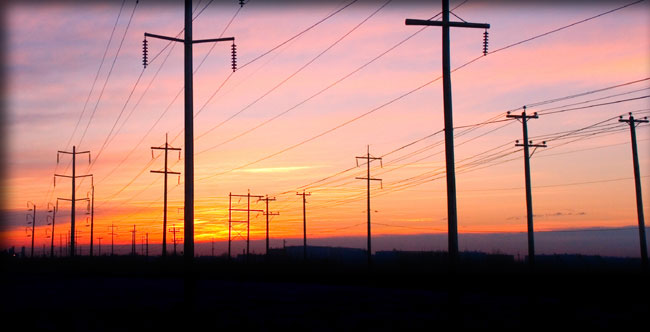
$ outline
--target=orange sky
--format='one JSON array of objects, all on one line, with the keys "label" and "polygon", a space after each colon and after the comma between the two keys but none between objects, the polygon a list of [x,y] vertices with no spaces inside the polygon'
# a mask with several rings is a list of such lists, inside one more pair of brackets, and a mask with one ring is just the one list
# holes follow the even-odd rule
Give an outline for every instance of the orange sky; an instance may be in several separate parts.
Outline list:
[{"label": "orange sky", "polygon": [[[195,117],[195,241],[227,240],[228,193],[272,196],[271,210],[281,214],[272,218],[273,239],[302,238],[302,202],[296,191],[311,191],[307,206],[309,238],[366,235],[365,182],[354,178],[366,175],[363,166],[332,178],[337,181],[305,185],[355,166],[355,156],[364,155],[368,144],[372,155],[380,156],[443,129],[441,80],[381,108],[386,103],[440,76],[440,30],[426,29],[356,72],[359,68],[420,29],[404,25],[404,18],[429,18],[440,11],[438,2],[389,3],[373,15],[386,1],[353,3],[321,24],[235,72],[218,91],[230,74],[230,44],[217,44],[194,76]],[[11,5],[7,12],[7,179],[4,186],[8,216],[1,234],[5,246],[27,245],[24,214],[27,200],[37,203],[36,244],[47,243],[44,207],[58,197],[70,197],[70,183],[61,177],[53,189],[53,172],[69,174],[67,155],[56,165],[56,150],[91,150],[94,163],[90,170],[85,156],[78,158],[77,173],[93,173],[96,187],[95,220],[97,236],[108,238],[108,225],[119,225],[118,243],[130,244],[132,224],[152,242],[160,242],[162,226],[162,175],[148,172],[164,167],[159,152],[152,161],[150,146],[162,146],[166,132],[173,146],[182,148],[182,95],[173,100],[182,87],[182,50],[178,44],[163,63],[169,47],[145,69],[130,99],[129,95],[141,72],[141,44],[144,32],[174,35],[182,29],[182,7],[144,2],[139,5],[126,1],[94,90],[90,90],[118,13],[120,3],[84,5],[58,4]],[[452,75],[455,126],[475,124],[527,105],[650,77],[650,14],[647,1],[481,58]],[[531,159],[536,231],[636,225],[629,133],[621,123],[618,131],[575,141],[554,139]],[[522,137],[520,123],[489,123],[466,133],[457,128],[456,147],[459,232],[524,232],[526,227],[522,152],[517,152],[513,141]],[[383,188],[373,182],[373,235],[446,233],[446,206],[443,134],[438,134],[384,157],[384,167],[373,164],[372,175],[383,179]],[[261,5],[253,1],[240,9],[236,4],[210,4],[194,21],[195,38],[218,37],[235,14],[223,36],[235,36],[240,68],[346,4],[327,0],[316,5]],[[627,4],[617,0],[588,5],[490,3],[471,0],[453,11],[466,21],[489,22],[491,51]],[[531,137],[575,130],[629,112],[642,117],[650,113],[648,98],[546,115],[553,107],[565,108],[647,96],[650,82],[646,80],[626,86],[530,108],[542,115],[528,124]],[[480,55],[483,30],[457,29],[452,31],[452,65],[453,69]],[[182,224],[183,177],[170,176],[168,223]],[[649,132],[647,125],[637,130],[642,176],[650,175]],[[486,168],[465,170],[476,154],[493,149],[513,153],[485,164]],[[264,238],[264,215],[253,214],[250,238]],[[61,202],[56,233],[69,230],[69,205]],[[103,93],[99,97],[131,14],[133,18]],[[212,46],[195,45],[195,69]],[[166,42],[149,38],[150,57],[162,50]],[[183,173],[183,161],[171,152],[169,168]],[[649,215],[650,181],[644,176],[645,212]],[[341,41],[292,77],[295,72],[342,37]],[[79,185],[77,195],[84,198],[90,189],[88,180]],[[85,204],[80,204],[77,223],[86,225]],[[80,226],[80,244],[88,243],[88,227]],[[308,142],[253,164],[249,164],[304,141]],[[330,132],[334,128],[374,109],[372,113]]]}]

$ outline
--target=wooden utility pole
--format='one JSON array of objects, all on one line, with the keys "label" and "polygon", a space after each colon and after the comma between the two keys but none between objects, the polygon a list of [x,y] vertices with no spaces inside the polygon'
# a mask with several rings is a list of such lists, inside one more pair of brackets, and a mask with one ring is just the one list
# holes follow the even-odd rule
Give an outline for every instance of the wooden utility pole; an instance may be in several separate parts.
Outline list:
[{"label": "wooden utility pole", "polygon": [[[48,215],[48,218],[51,218],[51,227],[52,225],[51,232],[51,244],[50,257],[53,258],[54,256],[54,242],[55,220],[57,208],[57,205],[56,205],[52,203],[48,203],[48,213],[52,213],[52,216]],[[57,202],[58,204],[58,199]]]},{"label": "wooden utility pole", "polygon": [[190,265],[194,256],[194,146],[193,119],[194,115],[193,110],[193,44],[215,42],[232,41],[233,57],[233,71],[237,68],[234,61],[235,55],[235,50],[234,37],[197,40],[193,40],[192,17],[192,0],[185,0],[185,8],[184,15],[185,25],[184,29],[185,33],[184,39],[157,35],[145,32],[145,37],[143,53],[144,58],[143,63],[146,68],[147,63],[146,52],[146,38],[149,37],[172,41],[179,42],[184,44],[184,82],[185,98],[184,121],[184,135],[185,157],[184,161],[185,179],[184,184],[185,188],[184,192],[185,196],[184,205],[184,260]]},{"label": "wooden utility pole", "polygon": [[641,123],[648,123],[649,121],[646,116],[642,119],[635,119],[631,113],[629,113],[629,118],[625,119],[621,116],[618,121],[629,124],[630,130],[633,160],[633,165],[635,180],[636,199],[638,223],[639,227],[640,248],[643,268],[647,271],[648,267],[648,256],[646,238],[645,232],[644,215],[642,199],[641,177],[640,172],[637,146],[636,131],[636,126]]},{"label": "wooden utility pole", "polygon": [[[249,190],[247,194],[243,195],[229,194],[230,198],[229,213],[229,229],[232,223],[246,223],[247,227],[246,246],[246,257],[249,258],[250,240],[250,212],[260,212],[264,213],[264,210],[254,209],[250,209],[250,198],[252,197],[260,200],[265,196],[257,195],[251,195]],[[247,209],[236,209],[232,208],[232,197],[238,197],[243,198],[243,197],[247,198]],[[246,221],[238,220],[232,220],[232,211],[247,212],[247,217]],[[229,236],[229,256],[230,254],[230,242],[231,240]]]},{"label": "wooden utility pole", "polygon": [[134,223],[133,228],[133,230],[129,232],[133,233],[132,234],[132,247],[131,254],[132,256],[136,256],[136,226]]},{"label": "wooden utility pole", "polygon": [[[31,253],[30,257],[33,258],[34,256],[34,248],[35,228],[35,222],[36,206],[33,202],[29,201],[27,203],[28,211],[31,211],[31,216],[32,221],[28,222],[28,224],[31,224],[31,236],[30,234],[31,240]],[[31,203],[31,208],[30,206]]]},{"label": "wooden utility pole", "polygon": [[91,220],[90,241],[90,250],[89,254],[91,258],[93,256],[93,252],[94,226],[94,184],[92,184],[91,195]]},{"label": "wooden utility pole", "polygon": [[356,179],[367,180],[367,256],[368,266],[370,266],[372,262],[371,231],[371,217],[370,194],[370,185],[371,181],[382,181],[382,179],[375,178],[371,178],[370,173],[370,168],[371,162],[375,160],[379,160],[382,167],[383,167],[382,157],[372,157],[369,152],[369,144],[367,147],[367,155],[360,157],[356,157],[357,168],[359,165],[359,159],[365,159],[367,166],[367,177],[356,177]]},{"label": "wooden utility pole", "polygon": [[306,193],[303,189],[303,193],[296,193],[296,195],[302,196],[303,206],[303,260],[307,260],[307,246],[306,225],[306,196],[310,196],[312,194],[310,193]]},{"label": "wooden utility pole", "polygon": [[179,161],[180,159],[180,153],[181,149],[172,147],[168,143],[168,135],[166,132],[166,138],[164,147],[151,147],[152,151],[152,159],[153,157],[153,150],[164,150],[164,168],[162,171],[152,170],[149,172],[164,174],[164,195],[163,228],[162,251],[162,257],[166,257],[166,239],[167,219],[167,197],[168,191],[167,187],[168,183],[167,182],[168,174],[173,174],[180,175],[180,172],[176,172],[169,170],[168,165],[168,151],[179,151]]},{"label": "wooden utility pole", "polygon": [[118,234],[115,233],[115,228],[119,227],[118,226],[114,226],[112,223],[111,226],[109,226],[111,238],[111,256],[115,255],[114,254],[114,236]]},{"label": "wooden utility pole", "polygon": [[[70,237],[70,256],[74,258],[75,252],[75,208],[76,208],[75,204],[77,200],[76,197],[76,178],[79,178],[91,176],[92,178],[92,174],[82,175],[76,175],[76,155],[81,154],[88,154],[88,163],[92,162],[91,161],[90,151],[82,151],[80,152],[76,151],[76,146],[73,146],[72,152],[64,151],[57,151],[57,165],[60,161],[59,154],[70,154],[72,157],[72,175],[70,176],[66,175],[54,174],[54,186],[56,186],[56,177],[63,177],[70,178],[72,182],[71,191],[72,191],[70,200],[71,204],[71,227],[70,231],[73,236]],[[87,199],[79,199],[82,200],[88,200]]]},{"label": "wooden utility pole", "polygon": [[275,197],[271,198],[269,198],[267,194],[265,198],[258,199],[261,201],[265,201],[266,208],[264,213],[266,217],[266,239],[265,254],[268,255],[269,251],[269,216],[272,216],[279,215],[279,212],[269,212],[269,201],[275,201],[276,199]]},{"label": "wooden utility pole", "polygon": [[104,237],[99,237],[97,238],[98,242],[98,256],[102,257],[101,256],[101,241],[103,238]]},{"label": "wooden utility pole", "polygon": [[[516,119],[522,123],[523,133],[523,143],[521,143],[517,140],[515,145],[523,147],[524,157],[525,176],[526,198],[527,220],[528,242],[528,259],[530,268],[534,267],[535,254],[534,237],[533,212],[531,180],[530,173],[530,159],[538,147],[546,147],[546,142],[542,142],[542,144],[533,144],[533,142],[528,140],[528,132],[527,123],[528,119],[537,119],[538,117],[536,112],[532,115],[526,115],[526,106],[524,106],[521,115],[511,115],[509,111],[505,117]],[[535,148],[531,154],[529,149],[531,147]]]},{"label": "wooden utility pole", "polygon": [[488,24],[463,22],[451,22],[449,19],[449,0],[442,0],[442,21],[435,21],[415,19],[406,19],[405,25],[442,26],[442,49],[443,89],[445,133],[445,145],[446,167],[447,191],[448,231],[448,247],[451,271],[455,270],[458,259],[458,241],[457,218],[456,188],[454,155],[453,130],[451,77],[450,60],[450,27],[479,28],[487,29],[491,26]]}]

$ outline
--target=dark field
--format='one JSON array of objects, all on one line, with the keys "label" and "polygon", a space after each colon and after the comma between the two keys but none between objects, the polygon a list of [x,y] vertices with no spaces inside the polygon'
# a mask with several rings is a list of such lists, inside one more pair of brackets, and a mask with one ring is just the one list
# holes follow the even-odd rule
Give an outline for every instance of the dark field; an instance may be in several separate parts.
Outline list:
[{"label": "dark field", "polygon": [[447,273],[447,263],[434,257],[424,255],[417,258],[378,262],[370,270],[363,264],[346,264],[323,260],[304,263],[300,260],[280,259],[265,261],[260,257],[251,257],[248,263],[217,258],[198,258],[188,280],[194,280],[195,296],[187,302],[185,295],[186,276],[182,259],[178,256],[167,259],[122,256],[68,259],[20,259],[5,257],[2,262],[2,308],[5,326],[15,326],[22,330],[161,330],[200,328],[219,329],[274,330],[300,329],[313,330],[376,330],[433,329],[443,327],[539,327],[543,328],[574,327],[588,328],[601,327],[631,328],[639,325],[646,326],[649,312],[649,275],[641,273],[637,260],[611,262],[596,258],[563,260],[559,258],[540,259],[535,273],[531,273],[525,264],[512,261],[464,259],[453,277]]}]

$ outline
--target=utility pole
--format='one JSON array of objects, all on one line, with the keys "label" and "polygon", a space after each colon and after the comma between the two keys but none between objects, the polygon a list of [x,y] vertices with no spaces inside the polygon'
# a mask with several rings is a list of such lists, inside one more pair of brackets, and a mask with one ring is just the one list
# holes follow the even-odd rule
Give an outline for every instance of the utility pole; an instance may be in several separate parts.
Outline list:
[{"label": "utility pole", "polygon": [[236,47],[234,43],[234,37],[198,40],[193,40],[192,19],[192,0],[185,0],[185,11],[184,15],[185,25],[184,29],[185,33],[184,39],[175,38],[147,33],[144,34],[145,38],[143,42],[143,64],[146,69],[147,63],[147,37],[156,38],[171,41],[179,42],[184,44],[184,77],[185,103],[184,116],[185,172],[184,195],[185,193],[184,206],[184,231],[185,235],[184,250],[185,261],[188,265],[188,271],[194,256],[194,148],[193,119],[194,115],[193,108],[193,44],[199,43],[232,41],[232,55],[233,59],[232,68],[234,72],[236,69]]},{"label": "utility pole", "polygon": [[82,151],[80,152],[76,151],[76,146],[73,146],[72,152],[64,151],[57,151],[57,165],[60,161],[59,154],[68,154],[72,155],[72,176],[56,174],[54,174],[54,186],[56,186],[56,176],[70,178],[72,181],[72,185],[71,189],[72,193],[71,199],[68,201],[71,201],[71,235],[72,233],[70,244],[70,255],[73,257],[75,254],[75,241],[74,237],[75,231],[75,204],[77,200],[76,197],[76,178],[79,178],[91,176],[92,178],[92,174],[82,175],[76,175],[76,155],[81,154],[88,154],[88,163],[92,162],[91,161],[90,151]]},{"label": "utility pole", "polygon": [[148,257],[149,249],[148,233],[146,233],[146,250],[145,254],[147,258]]},{"label": "utility pole", "polygon": [[296,195],[302,196],[303,204],[303,260],[307,260],[307,246],[306,225],[306,196],[310,196],[312,194],[310,193],[306,193],[303,189],[303,193],[296,193]]},{"label": "utility pole", "polygon": [[60,239],[59,244],[59,257],[63,257],[63,249],[62,234],[58,234],[60,235],[59,241]]},{"label": "utility pole", "polygon": [[176,237],[176,233],[180,231],[175,228],[175,224],[173,224],[171,229],[168,231],[172,232],[173,236],[174,255],[175,257],[177,254],[177,246]]},{"label": "utility pole", "polygon": [[265,198],[258,199],[261,201],[265,201],[266,205],[266,210],[264,214],[265,214],[266,218],[266,249],[265,254],[268,255],[269,249],[269,216],[272,216],[279,215],[279,212],[269,212],[269,201],[275,201],[276,199],[275,197],[271,198],[269,198],[267,194]]},{"label": "utility pole", "polygon": [[213,236],[211,243],[211,256],[214,257],[214,238]]},{"label": "utility pole", "polygon": [[[33,258],[34,256],[34,248],[35,228],[35,222],[36,206],[33,202],[29,201],[27,203],[28,211],[32,211],[31,212],[32,221],[27,223],[32,225],[31,226],[32,230],[30,237],[31,237],[31,253],[30,257]],[[29,217],[29,214],[26,215]],[[31,208],[30,206],[31,203]]]},{"label": "utility pole", "polygon": [[[458,242],[457,219],[456,188],[455,170],[453,132],[452,99],[450,57],[450,27],[479,28],[487,29],[484,36],[487,36],[487,30],[491,26],[488,24],[461,22],[451,22],[449,19],[449,0],[442,0],[442,21],[435,21],[415,19],[405,19],[405,25],[442,26],[442,49],[443,86],[445,142],[447,192],[448,230],[448,247],[451,271],[454,271],[458,261]],[[488,50],[484,48],[484,56]]]},{"label": "utility pole", "polygon": [[94,229],[94,183],[91,188],[91,220],[90,241],[90,254],[89,252],[90,257],[93,257],[93,249]]},{"label": "utility pole", "polygon": [[118,234],[115,233],[115,228],[119,227],[118,226],[114,226],[112,223],[110,227],[109,225],[109,229],[112,231],[110,232],[111,238],[111,256],[115,255],[114,254],[114,236]]},{"label": "utility pole", "polygon": [[132,256],[136,256],[136,226],[134,223],[133,228],[133,230],[129,232],[133,233],[132,234],[132,247],[131,254]]},{"label": "utility pole", "polygon": [[163,222],[162,257],[166,257],[166,234],[165,230],[167,229],[167,195],[168,191],[167,186],[167,182],[168,174],[175,174],[180,176],[180,172],[176,172],[169,170],[168,165],[168,151],[179,151],[179,161],[180,159],[180,153],[181,149],[172,147],[168,143],[168,135],[166,132],[166,139],[164,147],[151,147],[152,151],[152,159],[153,157],[153,150],[164,150],[164,170],[162,171],[151,170],[150,173],[157,173],[164,174],[164,203]]},{"label": "utility pole", "polygon": [[[55,219],[56,215],[57,205],[56,205],[52,203],[48,203],[48,213],[52,213],[52,215],[48,215],[48,219],[52,218],[51,219],[51,226],[52,224],[51,233],[51,244],[50,257],[54,259],[54,237]],[[58,204],[58,199],[57,202]]]},{"label": "utility pole", "polygon": [[619,118],[619,122],[624,122],[628,124],[630,128],[631,141],[633,158],[633,164],[635,181],[637,212],[639,228],[640,247],[643,269],[647,271],[648,267],[648,256],[646,239],[642,198],[641,178],[639,165],[636,134],[636,126],[641,123],[648,123],[649,121],[646,116],[642,119],[635,119],[630,111],[628,119]]},{"label": "utility pole", "polygon": [[[245,222],[247,226],[246,247],[246,256],[248,260],[250,249],[250,211],[264,213],[264,210],[250,209],[250,198],[252,197],[260,200],[265,196],[257,195],[251,195],[249,189],[247,195],[237,195],[230,193],[229,220],[229,228],[231,227],[231,223],[235,222],[236,223],[244,223],[244,221],[233,221],[231,217],[232,211],[247,212],[247,218]],[[247,197],[247,209],[232,209],[232,197]],[[230,251],[230,243],[231,239],[229,237],[229,253]]]},{"label": "utility pole", "polygon": [[360,157],[356,157],[357,168],[359,165],[359,159],[365,159],[367,166],[367,177],[356,177],[356,179],[367,180],[367,244],[367,254],[368,266],[370,266],[372,262],[371,237],[371,217],[370,194],[370,185],[371,181],[378,181],[382,182],[382,179],[375,178],[371,178],[370,173],[370,166],[372,161],[379,160],[382,167],[383,167],[382,157],[372,157],[369,152],[369,144],[367,147],[367,155]]},{"label": "utility pole", "polygon": [[98,240],[98,254],[101,258],[101,241],[103,238],[104,237],[99,237],[97,238]]},{"label": "utility pole", "polygon": [[[533,207],[532,202],[532,194],[530,172],[530,159],[538,147],[546,147],[546,143],[545,141],[540,144],[533,144],[533,142],[528,140],[528,132],[527,123],[528,119],[537,119],[538,117],[536,112],[532,115],[526,115],[526,106],[524,106],[521,115],[513,115],[508,112],[506,116],[508,118],[512,118],[516,119],[522,123],[523,133],[523,145],[517,139],[515,146],[519,146],[523,147],[524,157],[525,177],[526,197],[527,219],[528,243],[528,253],[529,265],[532,269],[534,266],[534,259],[535,255],[534,242]],[[530,147],[534,148],[532,153],[528,152]]]}]

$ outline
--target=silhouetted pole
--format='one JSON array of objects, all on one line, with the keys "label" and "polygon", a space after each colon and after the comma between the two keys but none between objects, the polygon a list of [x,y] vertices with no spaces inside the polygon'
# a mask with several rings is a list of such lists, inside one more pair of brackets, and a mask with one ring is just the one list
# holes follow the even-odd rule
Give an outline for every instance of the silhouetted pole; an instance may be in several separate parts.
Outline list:
[{"label": "silhouetted pole", "polygon": [[62,234],[60,234],[59,249],[59,256],[62,257],[63,257],[63,249],[62,238]]},{"label": "silhouetted pole", "polygon": [[619,122],[623,122],[628,123],[630,130],[633,159],[633,164],[635,181],[637,212],[639,228],[640,247],[643,269],[648,270],[648,256],[646,238],[645,232],[644,215],[642,199],[641,177],[640,172],[638,156],[636,132],[635,127],[636,129],[637,124],[649,122],[647,118],[641,119],[635,119],[631,112],[628,119],[619,118]]},{"label": "silhouetted pole", "polygon": [[447,183],[447,199],[448,221],[448,245],[449,257],[452,271],[454,270],[458,260],[458,243],[456,189],[453,134],[452,99],[450,59],[450,27],[481,28],[486,29],[491,28],[489,24],[461,22],[450,22],[449,17],[449,0],[442,0],[442,21],[436,21],[412,19],[406,19],[405,24],[410,25],[442,26],[442,46],[443,88],[444,110],[445,134],[446,175]]},{"label": "silhouetted pole", "polygon": [[185,22],[185,34],[184,39],[180,39],[176,38],[145,33],[145,46],[143,54],[144,56],[143,63],[146,69],[147,62],[146,53],[146,37],[151,37],[166,40],[180,42],[184,43],[184,79],[185,101],[184,118],[185,170],[185,174],[184,227],[184,251],[185,261],[191,265],[194,255],[194,180],[193,115],[193,51],[192,47],[194,43],[199,43],[229,41],[233,41],[233,72],[236,68],[234,58],[235,50],[234,37],[199,40],[193,40],[192,33],[192,0],[185,0],[185,12],[184,16]]},{"label": "silhouetted pole", "polygon": [[211,243],[211,256],[214,257],[214,238],[213,236]]},{"label": "silhouetted pole", "polygon": [[269,212],[269,201],[276,201],[275,197],[271,198],[269,198],[267,194],[266,196],[267,197],[259,199],[265,201],[266,208],[265,212],[266,220],[266,239],[265,254],[268,255],[269,251],[269,243],[270,239],[269,232],[269,216],[278,215],[279,215],[279,212]]},{"label": "silhouetted pole", "polygon": [[91,225],[90,236],[91,234],[90,241],[90,250],[89,254],[91,258],[93,255],[93,246],[94,226],[94,183],[91,190],[92,191],[91,204]]},{"label": "silhouetted pole", "polygon": [[177,246],[176,237],[176,233],[180,231],[175,228],[175,224],[173,224],[171,229],[170,232],[172,232],[173,236],[174,254],[175,257],[177,254]]},{"label": "silhouetted pole", "polygon": [[[51,244],[50,257],[53,258],[54,256],[54,241],[55,221],[57,205],[50,203],[48,203],[48,212],[52,213],[51,219],[52,218],[51,239]],[[50,210],[50,205],[52,206]],[[58,199],[57,202],[58,204]]]},{"label": "silhouetted pole", "polygon": [[296,195],[302,196],[303,204],[303,259],[306,260],[307,256],[307,246],[306,225],[306,196],[310,196],[312,194],[310,193],[306,193],[303,189],[303,193],[296,193]]},{"label": "silhouetted pole", "polygon": [[[31,238],[31,252],[30,257],[33,258],[34,256],[34,247],[35,227],[35,222],[36,206],[33,202],[29,201],[27,203],[28,211],[31,211],[32,215],[32,219],[31,223],[32,227]],[[30,206],[31,203],[31,208]]]},{"label": "silhouetted pole", "polygon": [[[230,194],[229,217],[229,225],[234,222],[239,223],[244,222],[237,220],[232,220],[231,216],[231,212],[234,211],[247,212],[247,218],[245,222],[247,226],[246,249],[245,254],[246,252],[246,258],[248,261],[249,253],[250,231],[250,211],[257,212],[265,212],[257,209],[253,210],[250,209],[250,197],[256,198],[260,201],[263,196],[257,195],[251,195],[249,189],[247,195]],[[232,197],[247,198],[247,209],[232,209]],[[229,247],[231,243],[229,242]],[[229,237],[229,241],[230,241],[230,236]]]},{"label": "silhouetted pole", "polygon": [[[75,226],[75,205],[77,200],[76,197],[76,178],[83,177],[92,176],[92,174],[85,175],[79,176],[76,175],[76,155],[88,153],[88,160],[90,164],[91,159],[89,151],[76,152],[76,146],[73,146],[72,152],[64,151],[57,151],[57,164],[59,161],[59,154],[72,154],[72,176],[63,175],[55,174],[55,181],[57,176],[71,178],[72,182],[71,195],[71,225],[70,232],[74,235],[70,237],[70,255],[72,258],[75,254],[75,233],[76,235]],[[55,183],[56,186],[56,180]]]},{"label": "silhouetted pole", "polygon": [[372,262],[371,231],[371,217],[370,194],[370,186],[371,180],[378,181],[382,181],[381,179],[371,178],[370,173],[370,165],[372,161],[378,160],[382,163],[382,157],[372,157],[369,152],[369,144],[367,147],[367,156],[356,157],[357,168],[359,165],[359,159],[365,159],[367,166],[367,177],[355,177],[358,179],[367,180],[367,255],[368,265],[370,266]]},{"label": "silhouetted pole", "polygon": [[99,237],[97,238],[98,242],[98,255],[101,256],[101,241],[103,238],[104,237]]},{"label": "silhouetted pole", "polygon": [[168,143],[168,135],[166,132],[166,138],[164,147],[151,147],[152,151],[152,159],[153,157],[153,150],[164,150],[164,167],[163,171],[159,171],[151,170],[150,173],[157,173],[164,174],[164,201],[163,224],[162,254],[163,257],[166,257],[166,239],[167,219],[167,209],[168,179],[168,174],[173,174],[180,175],[180,172],[175,172],[168,169],[168,150],[179,151],[179,160],[181,148],[175,148],[171,147]]},{"label": "silhouetted pole", "polygon": [[229,226],[228,233],[228,257],[230,260],[231,256],[231,232],[232,226],[231,228],[232,216],[232,212],[231,208],[232,200],[232,193],[229,193],[229,211],[228,228]]},{"label": "silhouetted pole", "polygon": [[146,257],[150,256],[148,255],[149,251],[149,248],[148,233],[146,233],[146,253],[145,251]]},{"label": "silhouetted pole", "polygon": [[132,234],[132,250],[131,252],[132,256],[136,256],[136,225],[133,225],[133,230],[129,232],[133,233]]},{"label": "silhouetted pole", "polygon": [[248,190],[247,199],[247,231],[246,250],[246,259],[248,262],[250,250],[249,252],[250,234],[250,190]]},{"label": "silhouetted pole", "polygon": [[114,242],[115,228],[119,227],[118,226],[114,226],[112,223],[109,227],[111,230],[110,234],[111,236],[111,256],[114,256]]},{"label": "silhouetted pole", "polygon": [[534,144],[528,140],[528,134],[527,123],[528,119],[537,119],[538,117],[536,112],[532,115],[526,115],[526,107],[524,105],[522,115],[512,115],[508,112],[507,117],[516,119],[522,123],[523,137],[523,144],[516,142],[515,146],[522,146],[524,154],[525,177],[526,197],[527,220],[528,242],[528,251],[529,267],[534,267],[535,250],[534,241],[533,209],[532,200],[532,193],[530,171],[530,158],[533,154],[528,151],[530,147],[536,148],[533,152],[540,147],[546,147],[546,142],[542,142],[542,144]]}]

